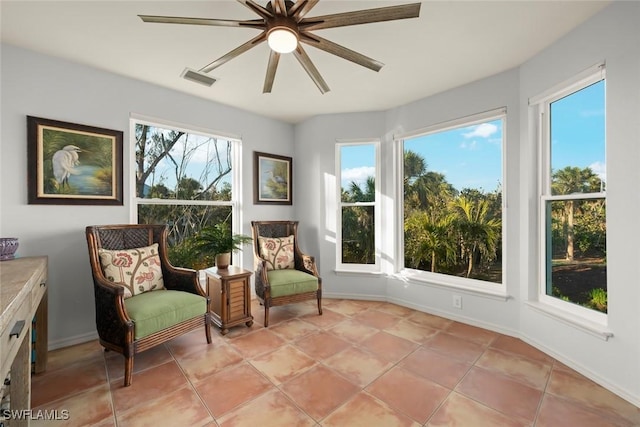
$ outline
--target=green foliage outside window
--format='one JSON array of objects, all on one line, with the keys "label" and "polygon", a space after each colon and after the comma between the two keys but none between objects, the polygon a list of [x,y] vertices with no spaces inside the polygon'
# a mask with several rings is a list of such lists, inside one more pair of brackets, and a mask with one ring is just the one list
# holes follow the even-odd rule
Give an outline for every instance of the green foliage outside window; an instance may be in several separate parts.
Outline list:
[{"label": "green foliage outside window", "polygon": [[[551,219],[549,234],[551,238],[551,251],[550,280],[555,291],[552,295],[577,304],[607,313],[606,248],[606,204],[604,198],[573,198],[569,199],[550,201]],[[551,187],[553,195],[569,195],[593,193],[599,193],[604,185],[600,179],[590,168],[569,167],[556,171],[552,175]]]},{"label": "green foliage outside window", "polygon": [[[365,264],[375,264],[375,239],[374,206],[344,206],[342,209],[342,263]],[[357,183],[352,182],[348,189],[342,189],[342,201],[348,203],[367,202],[371,202],[375,200],[375,181],[373,177],[369,177],[366,182],[363,189]]]},{"label": "green foliage outside window", "polygon": [[405,266],[414,269],[500,283],[502,279],[502,220],[502,193],[500,188],[488,193],[477,189],[465,189],[458,191],[448,182],[445,175],[427,170],[427,162],[417,153],[407,149],[405,153],[404,182]]}]

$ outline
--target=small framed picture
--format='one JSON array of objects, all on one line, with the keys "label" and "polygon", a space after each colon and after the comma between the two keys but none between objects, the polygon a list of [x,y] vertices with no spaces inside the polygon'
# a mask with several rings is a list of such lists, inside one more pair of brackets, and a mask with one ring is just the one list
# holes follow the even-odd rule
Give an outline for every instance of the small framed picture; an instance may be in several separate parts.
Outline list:
[{"label": "small framed picture", "polygon": [[254,152],[254,204],[275,204],[292,205],[292,158],[283,156],[258,152]]},{"label": "small framed picture", "polygon": [[27,116],[28,168],[28,204],[102,205],[123,205],[123,173],[122,169],[123,153],[123,132],[95,127],[35,117]]}]

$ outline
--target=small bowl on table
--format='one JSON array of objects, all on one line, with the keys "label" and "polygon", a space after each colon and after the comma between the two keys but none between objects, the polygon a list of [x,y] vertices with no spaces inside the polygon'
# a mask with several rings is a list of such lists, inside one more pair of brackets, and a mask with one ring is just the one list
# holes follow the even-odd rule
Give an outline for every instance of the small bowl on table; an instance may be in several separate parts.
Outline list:
[{"label": "small bowl on table", "polygon": [[15,253],[19,247],[18,238],[0,238],[0,261],[6,260],[10,260],[15,258]]}]

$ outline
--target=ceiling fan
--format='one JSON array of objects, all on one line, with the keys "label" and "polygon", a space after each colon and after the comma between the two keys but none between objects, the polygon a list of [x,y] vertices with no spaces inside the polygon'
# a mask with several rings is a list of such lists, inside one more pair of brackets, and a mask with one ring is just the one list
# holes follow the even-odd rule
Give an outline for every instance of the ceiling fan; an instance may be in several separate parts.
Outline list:
[{"label": "ceiling fan", "polygon": [[265,8],[252,0],[236,0],[257,14],[261,18],[250,20],[235,20],[202,18],[138,15],[144,22],[253,28],[262,31],[259,35],[229,52],[198,70],[186,69],[182,77],[211,86],[216,80],[206,74],[266,40],[271,50],[262,93],[271,93],[278,64],[281,54],[293,52],[296,58],[323,94],[330,90],[328,86],[300,43],[315,47],[375,71],[379,71],[385,64],[316,35],[311,31],[323,29],[419,17],[421,3],[417,3],[377,8],[312,17],[304,17],[320,0],[275,0],[269,1]]}]

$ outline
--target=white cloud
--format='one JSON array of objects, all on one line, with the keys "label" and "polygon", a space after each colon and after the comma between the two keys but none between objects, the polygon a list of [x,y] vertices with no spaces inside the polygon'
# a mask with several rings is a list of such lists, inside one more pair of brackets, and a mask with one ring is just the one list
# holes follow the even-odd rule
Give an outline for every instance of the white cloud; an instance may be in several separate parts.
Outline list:
[{"label": "white cloud", "polygon": [[375,176],[375,167],[371,167],[363,166],[364,167],[351,168],[345,169],[341,171],[341,178],[343,183],[350,183],[353,181],[359,184],[366,182],[367,178]]},{"label": "white cloud", "polygon": [[591,164],[590,163],[589,167],[602,181],[606,182],[606,164],[602,162],[595,162]]},{"label": "white cloud", "polygon": [[463,142],[460,144],[460,148],[464,149],[473,150],[477,149],[477,141],[475,140],[468,142]]},{"label": "white cloud", "polygon": [[471,132],[463,133],[464,138],[471,138],[476,137],[487,138],[498,131],[498,127],[496,125],[489,123],[483,123],[472,128]]},{"label": "white cloud", "polygon": [[589,118],[590,117],[603,117],[605,113],[604,109],[597,109],[595,110],[583,110],[579,113],[581,117]]}]

